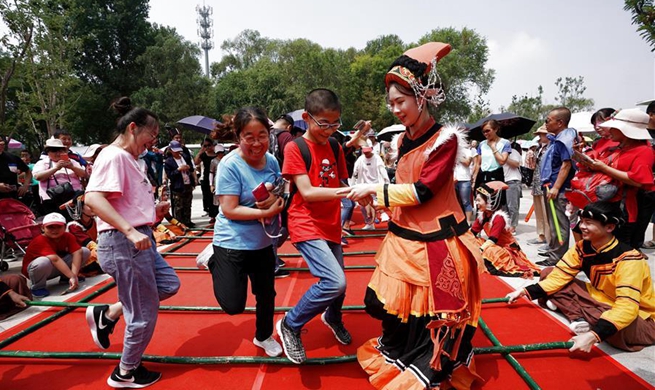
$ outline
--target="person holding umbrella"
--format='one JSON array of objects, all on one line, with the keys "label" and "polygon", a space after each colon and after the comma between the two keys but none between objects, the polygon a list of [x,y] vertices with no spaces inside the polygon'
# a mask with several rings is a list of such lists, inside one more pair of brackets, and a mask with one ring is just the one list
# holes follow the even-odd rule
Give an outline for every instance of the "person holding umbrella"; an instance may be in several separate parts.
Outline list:
[{"label": "person holding umbrella", "polygon": [[382,335],[368,341],[357,350],[358,361],[376,387],[385,389],[432,388],[444,383],[445,379],[459,388],[469,388],[478,377],[476,373],[471,342],[480,313],[480,289],[478,273],[483,266],[478,242],[469,230],[466,216],[459,205],[454,188],[454,170],[460,150],[467,147],[464,132],[452,127],[438,125],[427,109],[428,104],[436,107],[444,101],[445,95],[438,81],[437,62],[450,52],[451,45],[432,42],[410,50],[394,61],[385,77],[388,107],[407,129],[399,138],[396,184],[358,184],[347,190],[349,198],[358,201],[368,201],[374,193],[381,205],[392,209],[389,231],[376,255],[377,266],[367,287],[365,299],[367,313],[382,322]]},{"label": "person holding umbrella", "polygon": [[507,160],[512,149],[509,141],[500,137],[500,125],[497,120],[491,119],[483,123],[482,130],[485,140],[479,143],[477,150],[477,155],[474,160],[475,164],[473,178],[473,184],[474,190],[482,184],[492,181],[505,181],[503,167]]}]

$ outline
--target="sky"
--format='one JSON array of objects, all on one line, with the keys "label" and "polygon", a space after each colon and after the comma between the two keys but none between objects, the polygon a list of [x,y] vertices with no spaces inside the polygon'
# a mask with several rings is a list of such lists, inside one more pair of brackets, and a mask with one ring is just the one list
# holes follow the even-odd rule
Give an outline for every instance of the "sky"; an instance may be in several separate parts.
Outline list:
[{"label": "sky", "polygon": [[[459,1],[433,0],[394,1],[388,0],[332,0],[328,1],[292,0],[251,0],[247,1],[205,0],[204,4],[213,7],[214,49],[209,52],[210,63],[220,61],[222,54],[220,47],[223,41],[234,38],[245,29],[258,30],[263,37],[284,40],[302,38],[315,42],[325,48],[348,49],[363,49],[368,41],[383,35],[396,34],[407,44],[416,42],[432,29],[451,27],[472,29],[485,38],[490,49],[487,67],[496,70],[495,80],[487,97],[493,112],[509,104],[513,95],[536,95],[538,86],[543,86],[545,104],[556,104],[556,78],[583,76],[586,88],[585,97],[594,99],[596,109],[604,107],[629,108],[641,101],[655,99],[655,55],[631,23],[631,14],[623,10],[623,0],[554,0],[550,1],[482,0]],[[187,40],[198,43],[196,6],[203,1],[150,0],[150,22],[173,27]],[[204,53],[201,62],[204,68]]]}]

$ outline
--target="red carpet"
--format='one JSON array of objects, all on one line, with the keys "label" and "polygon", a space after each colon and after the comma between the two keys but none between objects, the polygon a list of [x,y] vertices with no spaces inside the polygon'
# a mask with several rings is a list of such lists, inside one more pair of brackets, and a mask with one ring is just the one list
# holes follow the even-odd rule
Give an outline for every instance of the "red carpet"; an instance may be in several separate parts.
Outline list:
[{"label": "red carpet", "polygon": [[[170,365],[147,363],[148,367],[164,372],[163,379],[153,388],[164,389],[363,389],[372,388],[357,363],[316,366],[228,365],[205,366],[187,365]],[[146,353],[156,355],[187,356],[266,356],[252,344],[255,324],[253,314],[230,316],[215,312],[161,312],[153,339]],[[653,388],[599,350],[595,350],[590,354],[571,354],[566,350],[532,352],[513,355],[543,389],[640,389]],[[106,379],[117,362],[106,360],[56,360],[0,358],[0,389],[86,389],[107,388]],[[488,304],[483,307],[483,318],[499,340],[506,345],[569,340],[569,330],[527,301],[509,307],[505,304]],[[99,352],[89,334],[82,309],[78,309],[8,346],[6,350]],[[344,314],[344,321],[352,333],[354,343],[348,347],[338,344],[329,330],[316,318],[307,325],[303,339],[309,358],[352,355],[364,341],[379,334],[379,323],[360,310]],[[166,301],[162,305],[217,306],[212,290],[211,278],[207,271],[179,271],[182,287],[178,295]],[[528,387],[502,356],[495,354],[476,356],[478,372],[486,380],[483,389],[520,389]],[[276,306],[292,306],[315,280],[308,272],[292,272],[291,277],[276,280]],[[353,270],[347,272],[348,282],[346,305],[361,305],[371,270]],[[483,275],[482,280],[485,298],[504,296],[510,288],[497,277]],[[348,252],[376,250],[382,238],[353,239],[343,251]],[[0,334],[3,339],[62,309],[54,307],[16,329]],[[121,352],[124,324],[118,323],[109,352]],[[209,244],[210,240],[195,240],[176,251],[197,253]],[[166,257],[173,266],[194,267],[196,259],[171,255]],[[374,265],[373,255],[346,257],[346,265]],[[491,342],[479,330],[474,341],[477,347],[490,346]],[[116,299],[116,290],[112,289],[94,301],[111,302]],[[301,258],[287,257],[287,267],[305,266]],[[280,249],[280,253],[297,253],[288,242]],[[253,306],[255,300],[251,297],[247,305]]]}]

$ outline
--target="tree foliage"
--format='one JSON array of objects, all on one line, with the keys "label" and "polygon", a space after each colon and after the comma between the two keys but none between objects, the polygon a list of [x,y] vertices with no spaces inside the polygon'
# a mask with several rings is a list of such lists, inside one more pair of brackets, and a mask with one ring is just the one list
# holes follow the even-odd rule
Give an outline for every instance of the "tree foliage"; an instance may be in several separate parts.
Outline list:
[{"label": "tree foliage", "polygon": [[563,80],[561,77],[556,80],[555,84],[558,88],[558,94],[555,99],[560,105],[569,108],[572,112],[585,111],[593,108],[594,103],[593,99],[584,98],[584,93],[587,89],[584,85],[584,79],[581,75],[577,77],[565,77]]},{"label": "tree foliage", "polygon": [[32,18],[30,13],[24,11],[28,8],[29,0],[17,0],[13,1],[5,0],[0,0],[0,16],[2,21],[7,27],[7,32],[0,39],[1,46],[0,51],[0,132],[4,133],[8,133],[12,131],[12,127],[7,123],[7,109],[13,111],[17,104],[9,104],[8,97],[11,82],[14,77],[17,66],[20,64],[27,53],[32,41],[34,29]]},{"label": "tree foliage", "polygon": [[625,0],[624,9],[632,14],[632,23],[637,25],[637,30],[642,38],[648,42],[652,47],[651,51],[655,51],[655,6],[652,0]]},{"label": "tree foliage", "polygon": [[73,74],[73,57],[78,41],[75,37],[68,36],[65,27],[67,1],[53,2],[33,0],[27,5],[32,16],[34,28],[34,36],[21,66],[22,72],[22,84],[18,99],[21,104],[20,108],[21,118],[35,133],[40,134],[41,122],[46,128],[45,136],[52,134],[56,128],[64,127],[66,112],[76,99],[78,95],[74,92],[81,82]]},{"label": "tree foliage", "polygon": [[333,89],[341,98],[344,109],[342,114],[345,125],[349,125],[361,118],[372,119],[375,127],[380,128],[393,124],[394,118],[386,109],[384,85],[384,77],[391,63],[408,48],[433,40],[448,42],[453,46],[453,53],[440,62],[439,71],[447,93],[447,102],[436,113],[438,119],[446,121],[463,121],[471,112],[470,89],[476,88],[483,93],[487,92],[493,80],[493,71],[485,68],[488,52],[485,40],[471,29],[458,30],[449,28],[430,31],[416,43],[405,44],[397,35],[382,36],[368,42],[365,48],[359,51],[354,49],[340,50],[325,48],[304,39],[285,41],[262,38],[257,31],[246,30],[233,40],[225,42],[222,47],[229,52],[220,63],[212,65],[212,74],[216,82],[215,101],[217,113],[229,113],[243,105],[259,105],[267,109],[271,116],[301,108],[306,94],[312,89],[321,87]]},{"label": "tree foliage", "polygon": [[142,86],[132,94],[132,100],[138,105],[147,107],[158,114],[163,122],[174,122],[193,113],[200,115],[209,115],[208,98],[211,86],[209,80],[202,75],[202,71],[198,58],[200,50],[197,46],[185,40],[172,28],[161,26],[154,26],[154,44],[146,48],[145,52],[136,59],[136,64],[140,67],[143,74],[141,81]]}]

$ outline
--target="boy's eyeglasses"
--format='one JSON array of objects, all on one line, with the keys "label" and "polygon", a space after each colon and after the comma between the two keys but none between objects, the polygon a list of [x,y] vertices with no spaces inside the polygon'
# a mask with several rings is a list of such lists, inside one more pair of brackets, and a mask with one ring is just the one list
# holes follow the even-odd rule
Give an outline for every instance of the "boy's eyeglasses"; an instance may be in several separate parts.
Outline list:
[{"label": "boy's eyeglasses", "polygon": [[337,129],[342,126],[342,122],[340,117],[338,123],[334,123],[332,124],[319,122],[310,114],[312,113],[307,112],[307,113],[310,117],[320,129],[326,130],[332,128],[336,130]]}]

